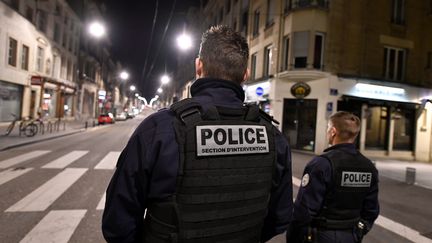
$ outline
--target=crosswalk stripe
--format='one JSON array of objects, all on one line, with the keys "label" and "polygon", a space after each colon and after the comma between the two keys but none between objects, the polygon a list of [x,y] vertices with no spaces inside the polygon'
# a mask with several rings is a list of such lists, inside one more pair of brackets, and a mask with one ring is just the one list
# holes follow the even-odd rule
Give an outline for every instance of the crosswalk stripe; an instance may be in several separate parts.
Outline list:
[{"label": "crosswalk stripe", "polygon": [[106,200],[106,191],[103,195],[96,208],[96,210],[104,210],[104,208]]},{"label": "crosswalk stripe", "polygon": [[61,172],[38,188],[15,204],[8,208],[5,212],[15,212],[19,211],[23,212],[38,211],[44,211],[74,183],[89,169],[83,168],[68,168]]},{"label": "crosswalk stripe", "polygon": [[110,170],[115,169],[116,165],[116,163],[121,153],[122,152],[109,152],[95,167],[94,169],[106,169]]},{"label": "crosswalk stripe", "polygon": [[0,172],[0,185],[1,185],[9,181],[26,173],[32,170],[33,168],[15,169],[12,168],[5,171]]},{"label": "crosswalk stripe", "polygon": [[[401,236],[405,238],[414,242],[425,243],[432,243],[432,240],[421,235],[420,234],[419,232],[412,229],[406,226],[396,222],[383,216],[379,215],[377,219],[374,224]],[[293,176],[292,178],[293,184],[294,185],[298,187],[300,187],[301,183],[301,180]]]},{"label": "crosswalk stripe", "polygon": [[48,213],[19,243],[43,243],[50,242],[63,243],[67,243],[71,237],[76,228],[85,215],[87,210],[53,210]]},{"label": "crosswalk stripe", "polygon": [[70,164],[77,160],[89,152],[90,151],[83,151],[79,150],[77,151],[73,151],[51,162],[41,167],[44,168],[56,168],[60,169],[64,168]]},{"label": "crosswalk stripe", "polygon": [[0,169],[7,168],[26,161],[43,155],[48,153],[52,151],[44,150],[37,150],[35,151],[34,151],[17,156],[0,162]]}]

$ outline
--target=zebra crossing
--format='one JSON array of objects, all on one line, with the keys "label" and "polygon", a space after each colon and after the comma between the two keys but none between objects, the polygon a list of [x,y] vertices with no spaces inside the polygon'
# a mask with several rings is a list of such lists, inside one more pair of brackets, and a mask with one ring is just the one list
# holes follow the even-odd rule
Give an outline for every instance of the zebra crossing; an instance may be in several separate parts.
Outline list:
[{"label": "zebra crossing", "polygon": [[[22,238],[21,242],[68,242],[76,229],[87,213],[90,209],[59,210],[55,209],[49,210],[49,207],[59,198],[63,195],[87,173],[92,169],[96,171],[107,170],[113,171],[116,167],[116,163],[120,155],[120,151],[110,151],[92,168],[78,168],[70,167],[85,156],[91,154],[91,151],[83,150],[77,150],[71,151],[65,154],[61,154],[53,160],[42,162],[45,164],[38,166],[33,166],[33,160],[43,161],[42,155],[48,155],[53,152],[49,150],[36,150],[3,160],[0,160],[0,188],[6,184],[12,182],[18,178],[27,176],[30,171],[41,170],[48,170],[57,169],[58,173],[41,185],[19,200],[7,208],[4,213],[16,214],[19,213],[42,212],[47,214]],[[104,209],[106,193],[103,194],[94,210],[101,211]]]}]

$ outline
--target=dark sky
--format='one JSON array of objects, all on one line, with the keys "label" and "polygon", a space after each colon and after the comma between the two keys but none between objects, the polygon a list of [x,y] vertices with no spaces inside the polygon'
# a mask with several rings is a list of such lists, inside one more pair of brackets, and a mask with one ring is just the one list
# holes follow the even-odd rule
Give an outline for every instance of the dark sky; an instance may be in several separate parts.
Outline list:
[{"label": "dark sky", "polygon": [[[175,71],[177,50],[176,48],[175,39],[178,33],[182,32],[185,25],[185,14],[190,6],[199,6],[199,0],[177,0],[175,10],[164,41],[162,42],[162,36],[169,17],[174,0],[159,0],[159,4],[153,39],[150,45],[151,31],[156,4],[156,0],[108,0],[105,1],[107,9],[107,19],[108,33],[109,37],[112,42],[112,50],[115,59],[120,61],[124,67],[130,74],[130,83],[135,84],[144,96],[148,99],[154,96],[156,90],[160,85],[160,76],[166,71],[173,76]],[[149,79],[142,79],[141,75],[147,55],[149,54],[147,65],[147,71],[156,57],[157,50],[162,43],[158,57],[155,63]]]}]

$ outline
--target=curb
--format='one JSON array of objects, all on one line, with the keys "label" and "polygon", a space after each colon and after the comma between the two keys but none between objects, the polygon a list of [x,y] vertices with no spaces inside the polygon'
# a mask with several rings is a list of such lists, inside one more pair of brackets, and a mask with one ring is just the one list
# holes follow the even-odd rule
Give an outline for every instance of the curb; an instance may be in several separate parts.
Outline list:
[{"label": "curb", "polygon": [[62,137],[71,135],[85,131],[85,129],[81,129],[57,135],[56,135],[49,137],[27,141],[22,142],[14,144],[1,148],[0,147],[0,151],[3,151],[19,147],[36,143],[44,141],[46,141]]},{"label": "curb", "polygon": [[64,134],[52,135],[54,136],[44,138],[36,139],[29,141],[25,141],[18,143],[6,146],[2,148],[0,148],[0,152],[3,151],[9,150],[10,149],[19,147],[36,143],[50,140],[58,138],[76,134],[81,132],[92,131],[93,131],[109,127],[110,126],[94,126],[96,127],[82,128],[78,129],[68,132],[62,133]]}]

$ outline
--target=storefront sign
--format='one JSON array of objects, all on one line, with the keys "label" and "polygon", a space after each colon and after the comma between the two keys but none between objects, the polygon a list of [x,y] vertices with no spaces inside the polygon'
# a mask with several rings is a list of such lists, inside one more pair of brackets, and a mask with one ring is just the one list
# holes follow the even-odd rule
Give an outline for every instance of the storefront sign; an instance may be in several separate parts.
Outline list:
[{"label": "storefront sign", "polygon": [[42,77],[38,76],[32,76],[31,79],[31,85],[41,85],[42,83]]},{"label": "storefront sign", "polygon": [[262,96],[264,93],[264,89],[261,87],[257,87],[255,92],[257,92],[255,93],[259,96]]},{"label": "storefront sign", "polygon": [[98,93],[98,97],[100,100],[104,100],[106,96],[106,91],[102,90],[99,90]]},{"label": "storefront sign", "polygon": [[310,94],[311,90],[311,88],[307,83],[301,82],[299,82],[295,84],[291,87],[291,94],[298,99],[301,99],[306,97]]}]

